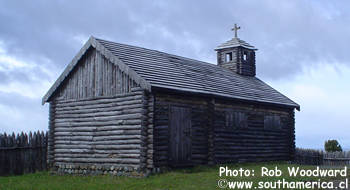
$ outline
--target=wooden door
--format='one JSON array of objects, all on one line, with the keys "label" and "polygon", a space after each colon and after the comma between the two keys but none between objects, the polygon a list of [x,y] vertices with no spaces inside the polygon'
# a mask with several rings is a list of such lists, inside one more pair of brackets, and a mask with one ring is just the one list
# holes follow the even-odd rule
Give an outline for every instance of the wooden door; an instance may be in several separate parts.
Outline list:
[{"label": "wooden door", "polygon": [[184,166],[191,165],[191,109],[189,108],[175,106],[170,107],[170,116],[169,120],[170,126],[170,158],[169,156],[170,165],[175,166]]}]

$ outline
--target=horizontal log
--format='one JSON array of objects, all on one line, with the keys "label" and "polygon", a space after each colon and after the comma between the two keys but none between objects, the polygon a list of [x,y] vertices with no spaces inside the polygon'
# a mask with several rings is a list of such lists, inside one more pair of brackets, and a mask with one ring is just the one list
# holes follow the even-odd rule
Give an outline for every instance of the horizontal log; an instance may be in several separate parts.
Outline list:
[{"label": "horizontal log", "polygon": [[84,122],[101,121],[109,121],[122,120],[126,120],[141,119],[142,114],[140,113],[136,113],[134,114],[117,115],[113,116],[107,116],[91,117],[73,118],[59,119],[55,118],[54,120],[56,125],[59,123],[67,123],[80,122]]},{"label": "horizontal log", "polygon": [[[251,152],[253,151],[258,152],[260,150],[264,151],[263,150],[265,149],[259,149],[259,147],[254,148],[250,149],[237,148],[230,146],[226,146],[228,147],[215,147],[215,151],[218,152],[228,152],[233,153],[231,152],[247,151],[251,151]],[[271,150],[276,151],[289,150],[289,147],[287,146],[282,147],[282,146],[279,147],[277,146],[273,147],[271,147]]]},{"label": "horizontal log", "polygon": [[135,99],[137,100],[123,101],[113,101],[106,103],[103,104],[99,103],[95,103],[91,104],[88,102],[84,102],[80,105],[71,106],[63,104],[61,105],[57,105],[56,109],[54,110],[59,111],[75,110],[84,109],[92,109],[92,108],[96,109],[100,108],[121,106],[130,105],[142,104],[142,100],[140,99]]},{"label": "horizontal log", "polygon": [[91,149],[89,150],[101,149],[99,150],[114,149],[118,150],[125,149],[140,149],[141,147],[141,145],[139,144],[131,144],[123,145],[125,144],[117,145],[65,145],[59,144],[54,146],[55,150],[62,149],[81,149],[86,150]]},{"label": "horizontal log", "polygon": [[89,158],[55,158],[54,160],[58,162],[63,162],[65,161],[74,163],[78,162],[81,163],[113,163],[130,164],[138,164],[140,163],[140,159],[126,158]]},{"label": "horizontal log", "polygon": [[270,154],[279,153],[288,154],[291,152],[288,149],[284,150],[236,150],[232,149],[228,150],[221,149],[219,150],[215,149],[214,153],[217,154],[247,154],[267,154],[272,153]]},{"label": "horizontal log", "polygon": [[86,150],[80,149],[72,149],[74,150],[66,149],[57,149],[53,152],[55,152],[55,154],[100,154],[98,153],[103,154],[139,154],[141,153],[140,149],[135,149],[131,150],[125,149],[127,150],[98,150],[84,149]]},{"label": "horizontal log", "polygon": [[216,135],[214,137],[215,139],[213,140],[222,141],[229,141],[233,142],[237,141],[237,142],[245,140],[249,142],[249,141],[253,142],[254,141],[269,142],[267,141],[284,142],[288,142],[289,139],[290,141],[289,137],[285,137],[277,138],[279,137],[271,138],[265,138],[258,136],[255,138],[249,138],[240,136],[224,137]]},{"label": "horizontal log", "polygon": [[95,138],[91,136],[87,137],[89,136],[60,136],[58,137],[54,137],[55,140],[60,140],[75,141],[91,141]]},{"label": "horizontal log", "polygon": [[137,130],[141,129],[141,125],[117,125],[113,126],[113,125],[111,126],[101,126],[95,127],[97,126],[78,127],[56,127],[55,130],[57,132],[88,132],[101,131],[105,131],[122,130]]},{"label": "horizontal log", "polygon": [[215,129],[214,132],[219,135],[227,136],[232,135],[238,135],[255,136],[267,136],[275,138],[276,137],[284,136],[288,135],[288,131],[270,131],[266,130],[257,132],[258,131],[252,131],[247,129],[243,130],[239,129],[240,130],[236,130],[233,128],[229,130],[226,129],[224,130]]},{"label": "horizontal log", "polygon": [[156,125],[153,127],[157,130],[168,130],[169,126],[167,125]]},{"label": "horizontal log", "polygon": [[235,145],[231,145],[225,144],[227,145],[223,145],[219,143],[218,142],[217,147],[216,145],[217,149],[222,149],[220,148],[227,149],[235,148],[238,149],[244,149],[244,147],[248,147],[244,150],[249,149],[266,149],[263,147],[268,147],[270,149],[275,149],[279,148],[284,149],[288,148],[291,144],[292,143],[264,143],[258,144],[250,143],[238,144],[238,143]]},{"label": "horizontal log", "polygon": [[191,105],[202,106],[204,110],[207,106],[207,101],[202,99],[191,99],[187,97],[188,98],[180,97],[176,98],[172,97],[158,97],[160,96],[156,97],[156,104],[160,106],[165,106],[169,105],[169,102],[175,103],[179,105],[179,106],[184,105]]},{"label": "horizontal log", "polygon": [[134,144],[141,143],[141,140],[139,139],[134,139],[128,140],[122,139],[124,140],[118,140],[100,141],[75,141],[57,140],[55,141],[55,145],[108,145],[112,144],[116,145],[123,144]]},{"label": "horizontal log", "polygon": [[82,113],[74,114],[70,113],[66,114],[61,114],[60,112],[56,112],[55,117],[57,119],[64,119],[73,118],[71,119],[78,118],[83,118],[96,117],[111,116],[122,115],[133,114],[138,113],[143,114],[144,110],[141,108],[136,108],[132,109],[127,109],[115,111],[116,110],[110,111],[104,111],[99,109],[100,112],[96,112],[95,110],[91,110],[91,113]]},{"label": "horizontal log", "polygon": [[192,159],[207,159],[208,157],[208,155],[206,154],[193,154],[191,155]]},{"label": "horizontal log", "polygon": [[122,125],[137,125],[141,124],[141,119],[130,119],[128,120],[121,120],[105,121],[101,121],[83,122],[73,122],[59,123],[55,123],[55,126],[62,127],[68,127],[85,126],[105,126]]},{"label": "horizontal log", "polygon": [[162,139],[161,141],[155,138],[154,139],[153,143],[155,147],[163,146],[169,144],[169,138],[168,140],[166,139]]},{"label": "horizontal log", "polygon": [[91,127],[56,127],[54,131],[57,132],[91,132],[96,131],[97,127],[93,126],[89,126]]},{"label": "horizontal log", "polygon": [[140,135],[141,133],[141,131],[139,130],[114,130],[112,131],[104,131],[86,132],[54,132],[54,134],[56,137],[61,136],[95,136],[93,137],[99,136],[116,135]]},{"label": "horizontal log", "polygon": [[220,154],[216,153],[215,156],[215,158],[236,158],[253,157],[259,158],[264,157],[277,157],[281,156],[281,157],[285,156],[289,156],[289,154],[285,153],[268,153],[262,154],[252,153],[248,153],[232,154]]},{"label": "horizontal log", "polygon": [[231,137],[238,138],[248,138],[246,139],[255,138],[269,139],[282,138],[280,139],[288,137],[287,136],[287,134],[273,135],[265,133],[266,134],[248,134],[244,132],[239,132],[225,131],[227,132],[223,133],[214,132],[217,137],[228,138],[233,138]]},{"label": "horizontal log", "polygon": [[168,145],[166,144],[162,146],[154,146],[155,151],[160,151],[158,152],[164,151],[168,151]]},{"label": "horizontal log", "polygon": [[89,104],[78,106],[66,106],[63,104],[59,107],[56,108],[55,111],[63,112],[66,111],[71,111],[81,109],[85,109],[89,110],[96,109],[100,109],[104,110],[105,109],[109,109],[113,107],[119,107],[119,106],[123,107],[128,108],[133,105],[137,105],[142,106],[142,103],[140,99],[136,99],[138,100],[122,101],[114,101],[109,103],[101,104]]},{"label": "horizontal log", "polygon": [[114,153],[106,154],[95,154],[97,153],[91,154],[73,154],[63,153],[59,153],[54,155],[56,156],[54,157],[59,158],[139,158],[140,156],[140,154],[112,154]]},{"label": "horizontal log", "polygon": [[95,168],[99,167],[104,168],[110,168],[111,166],[115,166],[115,168],[120,167],[124,167],[122,168],[129,167],[134,168],[134,170],[137,170],[139,168],[139,164],[129,164],[113,163],[114,164],[108,163],[107,164],[101,163],[92,163],[80,162],[76,162],[62,161],[56,161],[54,165],[58,167],[64,165],[69,165],[77,167],[82,165],[86,166],[95,166]]},{"label": "horizontal log", "polygon": [[140,135],[109,135],[107,136],[102,136],[94,137],[93,139],[96,141],[100,141],[115,140],[130,139],[137,139],[143,141],[141,140],[146,140]]},{"label": "horizontal log", "polygon": [[284,149],[288,148],[288,144],[268,144],[258,144],[260,145],[254,144],[247,145],[245,144],[231,144],[226,146],[219,144],[218,145],[216,149],[218,150],[222,149],[237,150],[286,150]]},{"label": "horizontal log", "polygon": [[141,129],[141,125],[139,124],[137,125],[127,125],[111,126],[102,126],[97,128],[97,131],[109,131],[117,129],[130,130],[136,130]]},{"label": "horizontal log", "polygon": [[74,110],[68,109],[64,110],[60,109],[56,110],[55,113],[56,114],[87,114],[92,113],[105,112],[118,111],[135,109],[142,108],[142,104],[135,104],[131,105],[120,106],[108,105],[104,106],[102,105],[97,108],[93,108],[75,109]]},{"label": "horizontal log", "polygon": [[55,149],[53,150],[55,154],[58,153],[89,153],[93,154],[94,152],[95,151],[89,148],[90,149],[83,149],[79,148],[77,149]]}]

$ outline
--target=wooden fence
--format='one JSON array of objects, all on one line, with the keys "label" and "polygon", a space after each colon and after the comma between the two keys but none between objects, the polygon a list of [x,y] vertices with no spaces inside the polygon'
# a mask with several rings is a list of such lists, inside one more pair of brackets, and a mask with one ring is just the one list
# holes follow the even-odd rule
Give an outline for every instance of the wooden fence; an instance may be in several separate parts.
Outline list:
[{"label": "wooden fence", "polygon": [[335,166],[341,166],[350,165],[350,151],[338,152],[325,152],[320,150],[306,149],[297,148],[296,151],[294,163],[299,164],[314,165]]},{"label": "wooden fence", "polygon": [[46,160],[47,156],[47,133],[37,131],[39,132],[31,132],[28,134],[23,133],[15,135],[14,133],[11,135],[4,134],[0,134],[0,176],[9,175],[17,175],[25,173],[33,173],[31,172],[46,170],[47,168],[47,164]]},{"label": "wooden fence", "polygon": [[325,165],[334,166],[339,166],[350,165],[350,151],[346,151],[342,152],[333,152],[325,153],[324,156],[324,163]]},{"label": "wooden fence", "polygon": [[294,163],[304,165],[323,165],[323,151],[310,149],[306,149],[296,148],[295,157]]}]

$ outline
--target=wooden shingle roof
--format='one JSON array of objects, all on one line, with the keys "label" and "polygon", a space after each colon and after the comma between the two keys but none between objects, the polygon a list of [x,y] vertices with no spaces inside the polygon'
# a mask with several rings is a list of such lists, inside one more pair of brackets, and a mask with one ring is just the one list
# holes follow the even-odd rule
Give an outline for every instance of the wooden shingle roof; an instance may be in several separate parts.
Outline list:
[{"label": "wooden shingle roof", "polygon": [[95,39],[102,45],[145,80],[153,87],[177,90],[188,92],[192,92],[250,101],[283,105],[293,107],[299,110],[300,106],[256,77],[243,76],[216,65],[204,62],[149,49],[107,41],[100,39]]},{"label": "wooden shingle roof", "polygon": [[246,76],[240,75],[219,66],[212,64],[166,53],[134,46],[117,43],[91,37],[78,53],[42,99],[42,103],[48,102],[55,92],[68,77],[78,63],[81,58],[90,47],[95,48],[110,61],[115,64],[134,79],[142,88],[151,91],[152,87],[189,92],[248,101],[282,105],[295,108],[299,110],[300,106],[256,77]]},{"label": "wooden shingle roof", "polygon": [[243,47],[248,49],[257,50],[256,48],[243,40],[240,39],[236,37],[218,46],[215,50],[227,48],[238,47]]}]

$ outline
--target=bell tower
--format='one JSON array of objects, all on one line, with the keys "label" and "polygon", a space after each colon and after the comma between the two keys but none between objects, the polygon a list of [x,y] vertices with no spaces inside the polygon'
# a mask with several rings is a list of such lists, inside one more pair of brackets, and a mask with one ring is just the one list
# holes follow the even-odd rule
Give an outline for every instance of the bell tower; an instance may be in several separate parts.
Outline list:
[{"label": "bell tower", "polygon": [[237,33],[240,27],[235,24],[233,30],[235,35],[232,39],[220,45],[215,49],[217,52],[217,65],[230,70],[238,74],[246,76],[256,76],[255,56],[255,52],[257,49],[253,46],[242,40],[237,37]]}]

